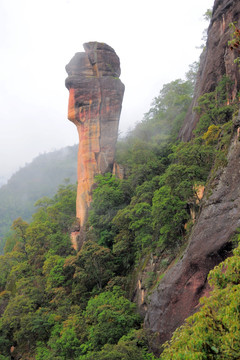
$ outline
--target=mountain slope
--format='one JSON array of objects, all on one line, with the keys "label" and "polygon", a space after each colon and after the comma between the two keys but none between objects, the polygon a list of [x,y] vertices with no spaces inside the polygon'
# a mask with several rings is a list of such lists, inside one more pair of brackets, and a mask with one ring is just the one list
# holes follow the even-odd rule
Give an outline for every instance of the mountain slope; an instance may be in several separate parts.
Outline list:
[{"label": "mountain slope", "polygon": [[206,294],[209,290],[207,279],[209,271],[231,254],[231,245],[230,240],[237,228],[240,227],[240,185],[239,181],[240,163],[240,144],[235,135],[228,156],[228,164],[217,181],[210,197],[205,199],[202,210],[194,227],[189,241],[189,245],[182,259],[164,276],[157,289],[151,296],[145,320],[145,325],[153,331],[158,333],[158,343],[163,343],[170,338],[173,331],[182,324],[187,317],[197,310],[200,297]]},{"label": "mountain slope", "polygon": [[[34,203],[40,198],[44,196],[52,196],[56,191],[59,185],[63,183],[67,177],[71,183],[75,183],[77,178],[76,174],[77,162],[77,145],[68,147],[49,153],[40,155],[34,159],[31,163],[22,168],[18,171],[9,179],[8,183],[0,188],[0,238],[3,238],[4,234],[8,231],[14,219],[21,216],[24,220],[29,220],[34,210]],[[3,241],[2,243],[0,251],[2,251]]]},{"label": "mountain slope", "polygon": [[[240,146],[238,130],[239,118],[235,110],[232,124],[230,115],[229,129],[231,137],[227,160],[219,166],[215,165],[210,176],[204,198],[201,204],[201,211],[194,226],[189,240],[189,244],[182,258],[166,274],[150,297],[145,320],[145,326],[157,334],[158,344],[162,344],[171,337],[173,331],[183,323],[186,318],[197,310],[199,300],[209,289],[207,281],[207,275],[212,268],[231,254],[231,237],[240,225],[239,213],[240,209],[240,187],[239,183],[240,163]],[[239,70],[234,61],[235,54],[230,52],[227,44],[230,37],[229,23],[235,20],[239,21],[240,5],[239,1],[216,0],[213,9],[213,17],[209,28],[207,46],[201,60],[195,92],[194,99],[186,117],[184,124],[180,132],[180,138],[186,141],[202,132],[206,143],[216,144],[216,151],[220,150],[222,146],[215,141],[224,137],[221,125],[221,117],[224,111],[226,117],[229,110],[229,104],[237,101],[237,92],[240,86],[239,77]],[[220,112],[216,114],[217,102],[221,91],[214,90],[218,81],[228,75],[230,80],[228,90],[228,95]],[[193,113],[193,107],[199,104],[209,110],[209,117],[200,111]],[[213,124],[208,123],[212,115]],[[193,132],[197,126],[197,132]]]}]

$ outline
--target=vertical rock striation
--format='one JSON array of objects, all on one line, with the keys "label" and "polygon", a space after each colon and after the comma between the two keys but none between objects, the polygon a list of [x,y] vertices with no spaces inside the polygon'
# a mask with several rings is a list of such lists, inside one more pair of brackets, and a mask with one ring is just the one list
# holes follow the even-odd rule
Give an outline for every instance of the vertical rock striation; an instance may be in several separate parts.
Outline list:
[{"label": "vertical rock striation", "polygon": [[150,297],[147,312],[145,319],[145,326],[157,334],[158,344],[161,344],[170,339],[174,330],[181,325],[187,317],[191,315],[198,309],[200,297],[205,295],[209,290],[207,279],[209,271],[231,254],[231,245],[229,242],[233,234],[240,225],[240,184],[239,180],[240,166],[240,143],[236,134],[228,155],[228,164],[221,175],[215,188],[212,194],[205,203],[198,219],[196,222],[191,235],[188,246],[182,259],[172,268],[166,274],[157,288]]},{"label": "vertical rock striation", "polygon": [[78,184],[76,206],[76,214],[81,230],[86,221],[92,197],[92,191],[94,187],[94,179],[95,175],[112,171],[114,162],[115,149],[118,133],[118,128],[124,92],[124,84],[119,80],[120,72],[120,61],[114,50],[109,46],[103,43],[94,42],[90,42],[83,45],[85,52],[77,52],[66,67],[67,75],[66,84],[69,94],[68,119],[76,125],[79,136],[78,167]]},{"label": "vertical rock striation", "polygon": [[213,91],[218,83],[224,75],[227,75],[234,83],[232,94],[229,94],[232,100],[236,99],[237,94],[240,89],[240,73],[237,64],[234,64],[234,58],[238,55],[233,51],[231,51],[228,45],[228,41],[232,38],[230,36],[231,30],[228,25],[233,22],[237,22],[240,26],[240,0],[215,0],[211,22],[208,31],[208,37],[206,47],[201,56],[194,97],[191,105],[189,109],[182,128],[179,135],[179,138],[184,141],[189,141],[192,137],[192,132],[195,128],[200,117],[192,110],[197,104],[198,98],[205,93]]},{"label": "vertical rock striation", "polygon": [[[189,240],[189,244],[181,260],[168,271],[154,292],[150,295],[148,307],[145,319],[145,326],[156,334],[158,345],[170,339],[173,332],[176,328],[183,324],[184,320],[198,309],[200,297],[207,293],[209,289],[207,278],[209,271],[231,254],[231,246],[230,239],[240,224],[240,184],[239,180],[240,168],[240,149],[239,134],[235,132],[234,138],[229,150],[227,167],[216,178],[216,184],[211,196],[203,201],[202,210],[194,225],[192,233]],[[198,119],[192,110],[196,103],[198,97],[207,92],[213,91],[218,82],[226,73],[234,82],[233,92],[229,95],[234,99],[240,88],[240,75],[238,67],[234,62],[235,55],[228,47],[228,41],[230,37],[229,23],[236,21],[240,25],[240,0],[215,0],[212,20],[208,32],[207,47],[201,58],[200,66],[193,104],[190,108],[179,136],[184,141],[190,140]],[[235,126],[239,126],[240,112],[235,121]]]}]

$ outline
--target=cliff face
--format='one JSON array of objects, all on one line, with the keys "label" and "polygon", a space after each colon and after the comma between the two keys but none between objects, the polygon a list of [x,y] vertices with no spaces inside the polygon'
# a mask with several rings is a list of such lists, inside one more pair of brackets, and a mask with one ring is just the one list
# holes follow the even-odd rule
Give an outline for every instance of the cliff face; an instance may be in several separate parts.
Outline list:
[{"label": "cliff face", "polygon": [[[216,180],[216,185],[211,196],[203,201],[202,210],[195,224],[189,240],[189,244],[181,260],[167,272],[155,291],[150,296],[144,325],[156,334],[159,345],[170,339],[173,332],[176,328],[183,324],[184,320],[198,309],[199,303],[199,298],[209,291],[207,276],[210,270],[231,254],[230,238],[240,225],[240,184],[239,180],[240,166],[240,144],[237,130],[228,153],[228,164]],[[186,141],[192,137],[192,132],[196,125],[198,118],[192,113],[192,109],[198,97],[206,92],[212,91],[223,75],[227,74],[234,82],[234,89],[231,95],[233,100],[240,88],[239,70],[233,62],[236,55],[228,49],[228,42],[230,38],[228,24],[234,21],[239,21],[240,7],[240,2],[236,0],[216,0],[213,9],[213,16],[208,33],[207,48],[202,56],[194,100],[187,116],[179,137]],[[239,115],[235,122],[235,126],[239,126]]]},{"label": "cliff face", "polygon": [[240,73],[238,67],[238,65],[233,63],[234,59],[237,55],[234,51],[231,51],[228,45],[228,41],[232,38],[230,36],[231,30],[228,25],[232,22],[236,22],[240,25],[240,4],[239,0],[216,0],[214,4],[212,17],[208,32],[208,38],[206,47],[201,56],[200,66],[197,78],[196,87],[193,101],[189,109],[182,128],[179,135],[179,138],[184,141],[190,140],[192,136],[192,132],[195,128],[200,117],[192,110],[197,104],[197,99],[205,93],[213,91],[225,73],[234,83],[232,94],[230,94],[230,101],[235,99],[240,88]]},{"label": "cliff face", "polygon": [[240,143],[236,136],[229,151],[228,164],[224,170],[211,196],[206,202],[193,230],[188,246],[183,257],[164,277],[161,281],[157,289],[151,296],[145,320],[145,326],[158,334],[158,342],[161,344],[170,338],[173,331],[182,324],[185,319],[197,310],[200,297],[204,295],[209,289],[207,281],[207,276],[210,270],[222,261],[228,256],[231,249],[229,244],[229,240],[240,223],[240,184],[239,180],[240,166]]},{"label": "cliff face", "polygon": [[120,74],[120,61],[114,50],[106,44],[94,42],[84,44],[84,52],[76,53],[67,66],[66,69],[68,76],[66,80],[66,86],[69,90],[69,96],[68,119],[76,125],[79,136],[78,167],[78,185],[76,207],[76,213],[81,229],[86,221],[89,207],[92,197],[92,190],[94,186],[94,178],[96,174],[102,174],[109,171],[111,172],[113,167],[115,152],[115,148],[118,132],[118,127],[124,91],[124,86],[119,78]]}]

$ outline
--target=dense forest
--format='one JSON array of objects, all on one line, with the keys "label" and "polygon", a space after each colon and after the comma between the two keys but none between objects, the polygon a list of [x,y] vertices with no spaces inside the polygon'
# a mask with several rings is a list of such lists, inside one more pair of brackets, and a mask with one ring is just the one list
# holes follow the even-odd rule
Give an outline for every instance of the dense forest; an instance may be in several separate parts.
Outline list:
[{"label": "dense forest", "polygon": [[67,147],[50,153],[42,154],[37,157],[30,163],[26,165],[15,173],[8,181],[8,183],[0,187],[0,254],[2,254],[5,241],[4,236],[7,234],[14,219],[21,217],[26,221],[30,221],[32,215],[35,209],[34,206],[35,202],[40,198],[44,196],[53,196],[56,192],[59,185],[63,183],[65,179],[69,179],[70,183],[75,183],[77,180],[77,145]]},{"label": "dense forest", "polygon": [[[17,215],[12,224],[11,231],[5,239],[4,255],[0,259],[0,360],[16,359],[57,360],[71,359],[82,360],[153,360],[157,358],[152,352],[153,335],[143,329],[143,319],[138,313],[136,304],[132,302],[134,295],[133,285],[137,271],[143,271],[149,258],[157,259],[157,267],[147,275],[145,286],[149,294],[154,289],[164,276],[166,269],[180,257],[187,244],[190,232],[201,206],[200,189],[205,189],[205,196],[211,193],[216,172],[226,164],[229,144],[235,131],[234,118],[238,111],[238,103],[228,98],[233,82],[224,76],[213,91],[200,97],[194,110],[201,116],[193,138],[188,144],[178,140],[178,133],[192,99],[198,65],[194,63],[190,68],[184,80],[179,79],[163,86],[145,117],[125,138],[118,141],[116,159],[125,169],[125,179],[119,179],[110,174],[98,175],[88,222],[86,226],[87,240],[77,253],[71,247],[69,232],[75,220],[76,184],[61,184],[53,197],[44,197],[36,202],[37,211],[33,215],[32,220],[27,222]],[[201,310],[187,320],[186,324],[176,331],[171,341],[165,344],[161,359],[240,359],[239,290],[240,251],[238,246],[239,234],[235,233],[232,240],[234,255],[209,273],[209,282],[214,288],[209,299],[203,299]]]}]

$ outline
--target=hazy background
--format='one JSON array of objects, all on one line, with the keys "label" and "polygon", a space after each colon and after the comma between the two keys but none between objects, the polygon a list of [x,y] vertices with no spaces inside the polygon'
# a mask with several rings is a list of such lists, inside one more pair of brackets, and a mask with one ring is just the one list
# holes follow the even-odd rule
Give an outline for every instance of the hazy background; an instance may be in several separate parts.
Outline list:
[{"label": "hazy background", "polygon": [[79,142],[75,126],[67,120],[68,92],[64,85],[66,75],[65,66],[76,52],[83,51],[82,44],[89,41],[105,42],[114,48],[120,58],[122,71],[121,78],[126,87],[120,124],[120,132],[123,134],[137,122],[141,120],[144,113],[148,111],[152,100],[159,92],[163,84],[184,76],[188,69],[188,65],[198,60],[201,51],[195,47],[202,45],[202,33],[207,24],[204,20],[203,15],[207,9],[212,7],[214,0],[150,0],[146,1],[136,0],[90,0],[0,0],[0,117],[0,182],[7,179],[10,175],[39,154]]}]

